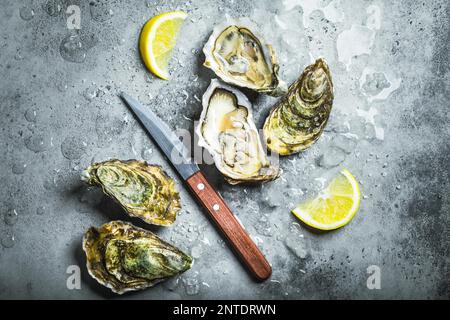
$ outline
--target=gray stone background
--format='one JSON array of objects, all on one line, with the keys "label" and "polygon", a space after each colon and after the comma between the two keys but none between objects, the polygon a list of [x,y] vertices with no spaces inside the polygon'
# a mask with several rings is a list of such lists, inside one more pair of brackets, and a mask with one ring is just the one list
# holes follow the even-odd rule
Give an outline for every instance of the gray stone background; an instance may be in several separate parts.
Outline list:
[{"label": "gray stone background", "polygon": [[[47,298],[110,298],[117,297],[87,275],[80,239],[87,228],[115,219],[130,220],[151,230],[195,257],[194,267],[182,276],[142,292],[127,294],[123,298],[148,299],[243,299],[357,299],[449,298],[449,108],[450,5],[448,1],[364,1],[342,0],[224,1],[76,0],[22,1],[2,0],[0,8],[0,66],[1,146],[0,298],[42,299]],[[327,129],[321,139],[307,151],[279,160],[285,174],[277,181],[260,186],[228,186],[213,166],[203,166],[205,171],[273,265],[273,276],[264,283],[254,283],[185,189],[174,171],[117,96],[122,89],[145,103],[173,128],[192,130],[202,108],[199,100],[214,74],[202,66],[204,57],[201,50],[214,25],[227,17],[251,17],[279,54],[282,78],[291,84],[314,58],[324,57],[330,65],[335,86],[335,102]],[[168,228],[155,228],[130,219],[114,204],[96,189],[85,186],[79,180],[80,171],[92,162],[110,158],[142,158],[164,167],[178,182],[183,208],[175,224]],[[350,224],[339,230],[326,233],[313,232],[298,223],[290,211],[298,203],[317,192],[339,166],[346,166],[359,180],[363,195],[360,210]],[[171,81],[163,81],[152,76],[142,64],[137,47],[140,28],[154,14],[179,9],[188,13],[170,66]],[[277,99],[244,91],[252,101],[256,123],[259,128]],[[81,270],[81,290],[69,290],[66,285],[67,267],[78,264]],[[71,3],[81,8],[81,30],[68,30],[66,9]],[[372,265],[380,266],[381,289],[367,289],[367,268]]]}]

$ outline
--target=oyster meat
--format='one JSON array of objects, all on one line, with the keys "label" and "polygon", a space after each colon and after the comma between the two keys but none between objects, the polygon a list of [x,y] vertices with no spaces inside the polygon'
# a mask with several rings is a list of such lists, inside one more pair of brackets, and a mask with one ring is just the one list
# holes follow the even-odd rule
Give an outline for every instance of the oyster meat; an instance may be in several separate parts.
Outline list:
[{"label": "oyster meat", "polygon": [[213,157],[216,166],[230,184],[237,184],[243,182],[249,182],[266,181],[276,179],[280,173],[279,167],[270,163],[262,146],[257,129],[253,121],[250,101],[240,91],[213,78],[202,99],[203,109],[196,132],[199,137],[199,146],[206,148]]},{"label": "oyster meat", "polygon": [[262,37],[251,30],[256,30],[257,28],[249,19],[242,19],[240,20],[231,20],[224,24],[221,24],[215,27],[209,39],[203,49],[205,56],[205,60],[204,65],[214,71],[216,75],[226,82],[237,86],[251,89],[263,93],[275,96],[280,96],[286,93],[287,87],[285,83],[279,79],[278,74],[279,67],[275,53],[271,45],[265,43]]},{"label": "oyster meat", "polygon": [[170,225],[175,221],[177,213],[181,207],[179,195],[175,188],[175,182],[158,166],[148,164],[144,161],[133,160],[123,161],[114,159],[107,161],[93,164],[82,173],[82,180],[92,185],[97,185],[102,187],[104,193],[112,197],[126,210],[129,215],[137,217],[150,224],[163,225]]},{"label": "oyster meat", "polygon": [[323,59],[318,59],[315,63],[307,67],[297,81],[291,85],[287,94],[272,110],[265,121],[263,130],[266,143],[269,149],[281,155],[289,155],[305,149],[312,145],[319,137],[322,133],[327,122],[332,108],[333,98],[333,87],[331,75],[328,67],[326,63]]},{"label": "oyster meat", "polygon": [[151,232],[134,226],[130,223],[119,221],[113,221],[103,225],[99,228],[92,227],[88,229],[83,238],[83,249],[86,253],[88,273],[101,284],[109,288],[114,292],[120,294],[130,291],[138,290],[153,286],[161,281],[190,269],[192,265],[192,258],[161,239]]}]

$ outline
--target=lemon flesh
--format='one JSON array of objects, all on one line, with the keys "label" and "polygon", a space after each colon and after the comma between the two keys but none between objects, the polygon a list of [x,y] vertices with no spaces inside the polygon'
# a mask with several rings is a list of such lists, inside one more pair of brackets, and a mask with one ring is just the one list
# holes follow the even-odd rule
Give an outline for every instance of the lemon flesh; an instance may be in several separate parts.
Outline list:
[{"label": "lemon flesh", "polygon": [[161,14],[150,19],[144,26],[141,32],[139,43],[140,52],[144,63],[149,70],[161,79],[168,80],[169,76],[168,67],[170,59],[172,55],[172,51],[176,44],[177,36],[187,15],[186,13],[179,11],[174,11]]},{"label": "lemon flesh", "polygon": [[339,228],[347,224],[353,218],[359,207],[360,203],[360,189],[357,181],[351,173],[346,169],[342,169],[339,173],[330,183],[325,189],[321,191],[317,197],[307,200],[292,210],[294,215],[307,225],[320,230],[331,230]]}]

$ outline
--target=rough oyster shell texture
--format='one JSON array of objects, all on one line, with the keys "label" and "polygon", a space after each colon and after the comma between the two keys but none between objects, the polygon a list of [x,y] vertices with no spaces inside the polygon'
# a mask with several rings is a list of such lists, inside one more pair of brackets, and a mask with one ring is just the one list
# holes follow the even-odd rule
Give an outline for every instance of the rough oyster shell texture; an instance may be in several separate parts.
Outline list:
[{"label": "rough oyster shell texture", "polygon": [[203,49],[205,56],[204,66],[212,69],[219,78],[228,83],[241,87],[247,88],[274,96],[281,96],[287,92],[287,87],[285,83],[279,79],[278,73],[279,67],[278,62],[273,47],[265,42],[262,36],[256,33],[257,26],[248,19],[245,18],[237,20],[229,19],[227,22],[217,25],[214,29]]},{"label": "rough oyster shell texture", "polygon": [[318,59],[315,63],[307,67],[298,80],[291,85],[287,94],[272,110],[265,121],[263,131],[267,146],[270,150],[282,155],[289,155],[305,149],[311,146],[321,135],[326,125],[332,108],[333,98],[333,85],[331,75],[328,67],[326,63],[323,59]]},{"label": "rough oyster shell texture", "polygon": [[231,86],[225,84],[214,78],[202,99],[203,108],[196,131],[199,138],[198,145],[207,149],[214,159],[216,167],[230,184],[235,184],[247,182],[269,181],[277,178],[281,171],[278,166],[270,163],[263,148],[257,129],[253,121],[251,104],[243,93]]},{"label": "rough oyster shell texture", "polygon": [[192,258],[159,238],[151,232],[134,226],[130,223],[119,221],[113,221],[103,225],[99,228],[92,227],[88,229],[83,238],[83,249],[86,253],[88,273],[101,284],[109,288],[114,292],[120,294],[150,287],[170,277],[188,270],[192,265]]},{"label": "rough oyster shell texture", "polygon": [[165,173],[161,167],[154,165],[150,165],[143,161],[133,160],[123,161],[114,159],[107,161],[93,164],[82,173],[82,179],[89,184],[102,187],[104,193],[115,199],[126,211],[131,216],[137,217],[148,223],[165,226],[170,225],[175,221],[177,212],[180,210],[181,206],[179,194],[176,190],[174,181]]}]

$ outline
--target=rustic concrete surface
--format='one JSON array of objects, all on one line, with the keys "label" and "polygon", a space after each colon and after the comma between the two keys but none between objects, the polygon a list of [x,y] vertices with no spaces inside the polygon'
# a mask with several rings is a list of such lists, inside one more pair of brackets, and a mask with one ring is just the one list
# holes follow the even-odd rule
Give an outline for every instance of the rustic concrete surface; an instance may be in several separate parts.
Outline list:
[{"label": "rustic concrete surface", "polygon": [[[87,273],[80,238],[90,225],[98,226],[113,219],[131,220],[109,200],[80,182],[78,173],[93,160],[113,158],[144,158],[165,168],[178,181],[184,210],[171,228],[149,228],[196,257],[194,268],[181,277],[142,292],[127,294],[123,298],[147,299],[192,298],[259,299],[412,298],[441,299],[450,297],[449,268],[449,97],[450,6],[448,1],[332,1],[289,1],[224,1],[76,0],[24,1],[3,0],[0,6],[0,66],[1,146],[0,229],[0,298],[69,299],[111,298],[116,296],[99,285]],[[252,281],[184,188],[176,174],[117,96],[122,89],[147,104],[174,128],[191,130],[201,111],[199,100],[214,74],[202,66],[203,56],[201,49],[215,24],[226,17],[248,16],[260,26],[263,33],[274,45],[280,57],[282,78],[291,83],[314,58],[321,56],[328,61],[334,77],[336,99],[327,130],[318,143],[305,152],[279,160],[285,172],[281,180],[262,186],[228,186],[212,165],[203,168],[272,263],[274,272],[270,280],[261,284]],[[364,197],[359,212],[349,225],[332,233],[315,233],[298,224],[289,209],[316,191],[340,160],[359,179]],[[142,65],[137,48],[138,33],[146,20],[158,13],[180,8],[189,14],[171,64],[172,79],[168,82],[154,78]],[[277,99],[246,92],[253,103],[257,125],[261,126],[268,111]],[[77,4],[81,10],[81,30],[68,30],[66,8]],[[81,269],[81,290],[67,288],[67,270],[73,264]],[[379,266],[381,273],[380,289],[367,289],[367,268],[372,265]],[[82,49],[66,50],[61,43],[71,34],[81,41]]]}]

